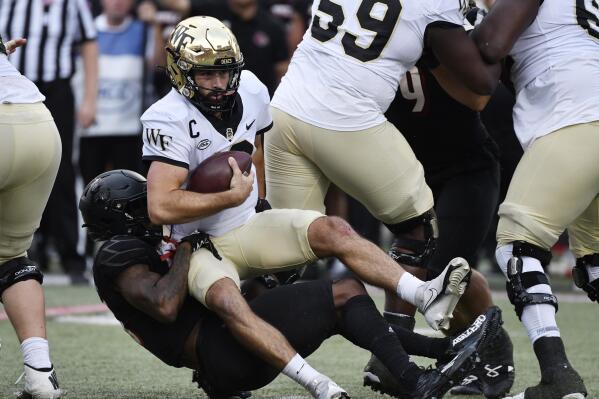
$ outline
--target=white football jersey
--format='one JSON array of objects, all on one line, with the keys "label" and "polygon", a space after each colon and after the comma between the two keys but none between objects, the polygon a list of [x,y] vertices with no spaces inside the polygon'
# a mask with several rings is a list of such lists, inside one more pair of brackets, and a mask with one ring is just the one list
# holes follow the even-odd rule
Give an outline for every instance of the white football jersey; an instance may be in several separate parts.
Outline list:
[{"label": "white football jersey", "polygon": [[8,58],[5,54],[0,53],[0,104],[29,104],[44,101],[45,97],[40,92],[36,86],[28,79],[24,76],[20,74],[18,70],[11,64]]},{"label": "white football jersey", "polygon": [[324,128],[341,131],[356,131],[378,125],[385,121],[384,113],[394,98],[400,80],[406,71],[413,67],[422,54],[425,31],[428,25],[434,22],[448,22],[462,27],[463,22],[463,9],[467,0],[335,0],[315,0],[312,7],[312,22],[291,61],[289,68],[273,97],[272,105],[308,123]]},{"label": "white football jersey", "polygon": [[[212,118],[212,122],[189,101],[174,89],[150,107],[141,117],[143,128],[143,160],[148,161],[159,161],[183,167],[192,172],[201,162],[215,153],[230,150],[232,146],[254,149],[255,136],[268,131],[273,124],[269,109],[269,96],[266,86],[250,71],[242,71],[236,107],[240,116],[231,119],[240,122],[235,126],[229,127],[226,123],[220,124]],[[254,184],[253,192],[244,203],[236,207],[223,210],[213,215],[188,223],[172,226],[171,231],[173,239],[177,240],[198,230],[214,236],[218,236],[242,225],[253,215],[258,196],[257,184]],[[219,125],[220,133],[214,125]],[[187,181],[182,187],[186,187]]]},{"label": "white football jersey", "polygon": [[514,128],[522,145],[525,149],[537,138],[569,125],[599,120],[599,6],[595,0],[544,0],[541,5],[537,17],[516,42],[510,54],[514,62],[511,73],[517,95],[514,110]]}]

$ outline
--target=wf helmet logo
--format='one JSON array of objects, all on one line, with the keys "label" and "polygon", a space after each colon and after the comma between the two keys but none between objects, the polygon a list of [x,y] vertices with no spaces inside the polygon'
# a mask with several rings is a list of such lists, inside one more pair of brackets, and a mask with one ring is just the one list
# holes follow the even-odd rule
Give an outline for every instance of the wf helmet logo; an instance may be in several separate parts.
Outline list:
[{"label": "wf helmet logo", "polygon": [[172,34],[172,42],[175,47],[175,52],[180,52],[181,48],[185,48],[187,44],[192,43],[194,39],[192,35],[191,35],[186,32],[190,29],[183,25],[178,25]]}]

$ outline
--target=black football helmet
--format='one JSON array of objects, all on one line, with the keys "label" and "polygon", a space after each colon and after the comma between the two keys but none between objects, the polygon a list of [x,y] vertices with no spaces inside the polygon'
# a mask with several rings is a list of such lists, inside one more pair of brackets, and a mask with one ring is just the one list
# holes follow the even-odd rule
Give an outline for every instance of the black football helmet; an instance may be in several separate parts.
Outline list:
[{"label": "black football helmet", "polygon": [[79,202],[79,207],[86,227],[91,238],[95,240],[107,240],[116,235],[133,235],[152,242],[158,242],[162,237],[162,227],[152,224],[149,218],[147,208],[147,182],[143,176],[130,170],[119,169],[106,172],[99,175],[90,182],[85,188]]}]

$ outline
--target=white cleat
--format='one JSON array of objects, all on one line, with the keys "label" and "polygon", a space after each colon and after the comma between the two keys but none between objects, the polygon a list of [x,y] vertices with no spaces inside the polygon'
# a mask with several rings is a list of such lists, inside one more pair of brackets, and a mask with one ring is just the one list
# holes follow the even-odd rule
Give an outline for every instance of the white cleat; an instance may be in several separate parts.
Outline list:
[{"label": "white cleat", "polygon": [[340,387],[333,381],[325,377],[326,378],[316,379],[309,385],[308,389],[314,398],[319,399],[350,399],[350,397],[345,390]]},{"label": "white cleat", "polygon": [[458,257],[451,260],[448,265],[439,276],[432,280],[427,282],[420,287],[417,295],[418,307],[419,311],[423,314],[428,324],[435,330],[443,329],[447,330],[450,326],[450,322],[453,317],[453,312],[461,296],[465,291],[469,283],[471,273],[471,269],[466,260],[462,258]]},{"label": "white cleat", "polygon": [[59,399],[63,393],[59,386],[58,380],[54,368],[39,370],[31,367],[26,364],[24,366],[24,372],[17,382],[17,384],[24,375],[25,383],[23,391],[17,394],[17,399]]}]

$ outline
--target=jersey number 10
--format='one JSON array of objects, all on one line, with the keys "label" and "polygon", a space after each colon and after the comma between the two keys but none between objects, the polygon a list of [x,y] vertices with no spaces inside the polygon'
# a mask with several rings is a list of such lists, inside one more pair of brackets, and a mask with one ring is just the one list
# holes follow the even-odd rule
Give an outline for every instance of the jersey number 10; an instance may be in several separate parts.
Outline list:
[{"label": "jersey number 10", "polygon": [[[362,28],[377,33],[368,47],[363,47],[357,44],[358,37],[351,33],[345,32],[342,37],[341,42],[346,54],[361,61],[365,62],[373,60],[379,57],[384,49],[397,22],[402,8],[399,0],[363,0],[360,4],[356,14],[356,17]],[[321,0],[318,7],[319,12],[329,15],[332,19],[324,29],[321,25],[321,19],[319,15],[315,15],[312,22],[311,31],[311,35],[316,39],[322,42],[326,42],[337,36],[339,27],[345,21],[345,17],[342,6],[329,0]],[[370,15],[376,4],[386,8],[383,19],[377,19]]]}]

